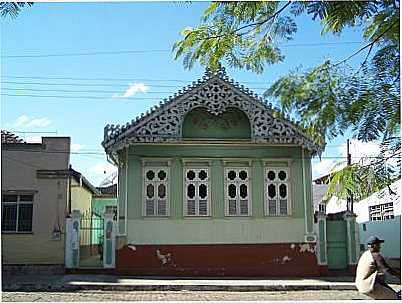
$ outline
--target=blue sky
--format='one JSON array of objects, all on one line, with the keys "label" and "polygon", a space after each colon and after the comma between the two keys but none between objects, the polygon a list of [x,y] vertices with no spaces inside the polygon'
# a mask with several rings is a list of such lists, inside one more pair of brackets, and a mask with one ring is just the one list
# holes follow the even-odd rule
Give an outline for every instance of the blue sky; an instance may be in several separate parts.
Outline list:
[{"label": "blue sky", "polygon": [[[107,164],[101,144],[104,126],[109,123],[124,124],[183,87],[202,76],[204,69],[197,64],[191,71],[184,70],[181,60],[174,61],[171,49],[174,42],[180,39],[180,31],[187,26],[197,26],[201,15],[208,2],[101,2],[97,3],[35,3],[32,7],[24,8],[16,19],[1,19],[1,128],[25,133],[18,133],[21,137],[33,143],[39,136],[54,135],[72,137],[72,149],[71,162],[74,168],[84,174],[94,185],[98,185],[113,168]],[[301,65],[307,67],[316,65],[329,58],[334,61],[340,61],[364,45],[359,28],[345,31],[341,36],[321,35],[319,23],[304,16],[297,19],[298,29],[295,39],[282,47],[285,57],[285,62],[268,67],[262,75],[226,68],[229,76],[260,94],[280,76]],[[342,137],[328,143],[322,161],[314,160],[313,177],[326,173],[338,159],[332,158],[344,156],[346,151],[345,142],[347,138]],[[378,150],[374,144],[365,145],[355,142],[352,148],[352,156],[360,155],[362,150]],[[351,64],[365,57],[363,53],[354,58]]]}]

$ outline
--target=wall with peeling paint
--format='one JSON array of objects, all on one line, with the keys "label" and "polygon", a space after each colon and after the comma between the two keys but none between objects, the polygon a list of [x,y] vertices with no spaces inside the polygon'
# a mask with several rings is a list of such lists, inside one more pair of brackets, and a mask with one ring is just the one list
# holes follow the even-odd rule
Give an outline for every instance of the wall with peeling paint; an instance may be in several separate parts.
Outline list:
[{"label": "wall with peeling paint", "polygon": [[201,245],[131,245],[119,250],[117,254],[116,273],[124,275],[146,275],[179,276],[249,276],[253,277],[262,276],[317,276],[321,272],[316,261],[314,244],[298,243],[290,244],[251,244]]}]

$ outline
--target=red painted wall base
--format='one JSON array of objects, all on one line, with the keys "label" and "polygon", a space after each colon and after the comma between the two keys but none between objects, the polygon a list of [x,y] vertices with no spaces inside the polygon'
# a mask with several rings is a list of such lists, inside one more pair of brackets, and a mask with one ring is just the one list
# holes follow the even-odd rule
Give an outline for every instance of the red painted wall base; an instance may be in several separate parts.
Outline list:
[{"label": "red painted wall base", "polygon": [[229,276],[233,277],[282,276],[318,276],[320,272],[315,253],[315,244],[301,243],[289,243],[287,244],[222,244],[200,245],[127,245],[116,252],[116,265],[115,274],[125,275],[183,276]]}]

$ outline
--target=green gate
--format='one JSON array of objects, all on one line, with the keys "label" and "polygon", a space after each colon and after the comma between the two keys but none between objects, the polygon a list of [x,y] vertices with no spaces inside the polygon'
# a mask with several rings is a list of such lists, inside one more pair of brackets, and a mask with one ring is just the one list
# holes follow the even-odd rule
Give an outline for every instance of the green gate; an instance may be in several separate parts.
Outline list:
[{"label": "green gate", "polygon": [[80,222],[80,260],[79,267],[103,267],[103,247],[104,225],[104,220],[102,216],[96,213],[92,212],[87,212],[82,215]]},{"label": "green gate", "polygon": [[343,220],[327,220],[327,259],[328,269],[333,270],[341,270],[346,269],[348,264],[347,253],[347,222]]}]

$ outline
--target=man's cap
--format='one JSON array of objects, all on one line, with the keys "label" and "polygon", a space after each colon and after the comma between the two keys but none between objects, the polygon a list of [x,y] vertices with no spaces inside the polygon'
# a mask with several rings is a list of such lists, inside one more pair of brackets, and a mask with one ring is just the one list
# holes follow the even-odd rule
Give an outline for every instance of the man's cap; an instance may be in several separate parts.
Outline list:
[{"label": "man's cap", "polygon": [[367,240],[367,244],[370,245],[378,243],[384,243],[384,240],[380,239],[376,236],[370,236]]}]

